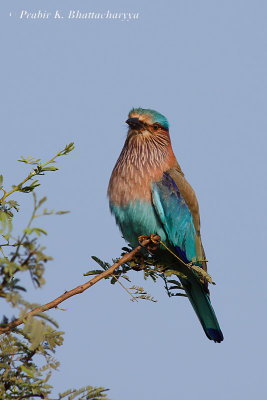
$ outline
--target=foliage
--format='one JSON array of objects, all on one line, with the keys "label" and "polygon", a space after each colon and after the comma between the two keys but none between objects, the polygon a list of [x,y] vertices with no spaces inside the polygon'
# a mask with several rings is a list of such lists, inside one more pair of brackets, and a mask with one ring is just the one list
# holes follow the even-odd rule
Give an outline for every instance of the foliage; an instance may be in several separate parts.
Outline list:
[{"label": "foliage", "polygon": [[[46,263],[52,259],[46,252],[45,247],[40,244],[40,238],[48,233],[37,225],[37,220],[43,216],[63,214],[67,211],[56,211],[43,208],[46,201],[46,196],[38,201],[34,190],[41,184],[34,178],[59,169],[54,165],[58,157],[69,154],[75,147],[72,142],[61,151],[48,161],[44,163],[39,159],[21,157],[20,162],[32,166],[32,170],[22,182],[13,186],[9,191],[4,188],[2,175],[0,175],[0,190],[4,193],[0,199],[0,298],[9,308],[13,308],[23,324],[0,335],[0,400],[15,400],[37,398],[51,400],[52,387],[49,383],[50,375],[58,368],[59,363],[54,357],[57,348],[63,344],[63,332],[59,330],[58,324],[47,314],[38,309],[33,316],[26,315],[29,311],[39,306],[28,301],[25,297],[26,288],[23,279],[28,273],[33,285],[38,288],[45,284],[44,275]],[[133,284],[128,289],[121,281],[131,283],[130,274],[131,270],[142,271],[144,280],[150,279],[154,282],[162,280],[168,296],[184,296],[182,285],[178,282],[179,272],[167,270],[156,263],[151,254],[138,253],[135,258],[121,265],[113,274],[106,277],[112,284],[119,283],[130,295],[132,301],[145,300],[156,302],[153,296],[149,295],[144,288]],[[33,211],[26,226],[18,236],[13,235],[13,221],[20,208],[18,202],[9,197],[17,192],[33,195]],[[106,388],[87,386],[80,389],[71,389],[59,394],[57,400],[64,399],[68,400],[77,399],[107,400]],[[91,270],[84,275],[98,275],[110,268],[112,264],[103,261],[96,257],[91,257],[99,265],[100,269]],[[4,315],[0,327],[0,334],[16,319]],[[133,250],[129,244],[129,247],[123,247],[121,257]],[[118,260],[112,259],[113,264]]]},{"label": "foliage", "polygon": [[[23,278],[26,274],[30,275],[33,285],[38,288],[45,284],[44,275],[46,263],[52,259],[46,252],[46,248],[40,245],[40,238],[48,233],[36,224],[37,219],[43,216],[63,214],[67,211],[56,212],[43,207],[47,197],[45,197],[38,201],[34,190],[41,184],[34,178],[59,169],[54,165],[58,157],[69,154],[75,147],[72,142],[48,161],[44,163],[39,159],[21,157],[20,162],[32,166],[32,170],[22,182],[13,186],[9,191],[4,188],[2,174],[0,178],[0,190],[4,193],[0,199],[0,297],[2,302],[6,302],[8,308],[14,309],[16,314],[25,322],[23,326],[0,336],[0,400],[15,400],[36,398],[45,399],[50,399],[52,388],[48,381],[52,372],[58,368],[59,363],[54,357],[55,351],[63,342],[63,333],[59,330],[56,322],[46,313],[40,313],[32,317],[25,319],[26,312],[38,306],[27,301],[25,297],[26,288],[23,283]],[[18,202],[9,197],[17,192],[32,193],[33,197],[33,211],[26,226],[16,238],[12,235],[13,221],[16,215],[20,211]],[[78,390],[73,389],[58,395],[58,399],[106,399],[106,389],[87,386]],[[14,318],[3,316],[1,327],[7,326]]]},{"label": "foliage", "polygon": [[[133,270],[139,271],[143,271],[143,276],[144,280],[151,279],[154,283],[158,280],[162,280],[167,294],[169,297],[176,296],[186,296],[186,294],[179,291],[184,290],[178,279],[169,279],[172,275],[179,276],[179,272],[172,270],[166,270],[166,267],[158,265],[152,254],[138,254],[135,258],[119,267],[113,275],[105,278],[105,279],[109,279],[111,284],[118,282],[121,284],[120,277],[129,282],[131,282],[129,272]],[[143,287],[138,287],[134,285],[127,289],[122,285],[130,295],[132,301],[136,301],[139,299],[155,302],[157,301],[152,296],[147,293]],[[102,269],[96,269],[88,271],[84,276],[93,275],[97,275],[110,268],[112,264],[105,262],[94,256],[91,257]],[[123,246],[121,256],[123,256],[133,250],[133,249],[129,243],[127,248]],[[112,263],[114,264],[117,260],[113,258]]]}]

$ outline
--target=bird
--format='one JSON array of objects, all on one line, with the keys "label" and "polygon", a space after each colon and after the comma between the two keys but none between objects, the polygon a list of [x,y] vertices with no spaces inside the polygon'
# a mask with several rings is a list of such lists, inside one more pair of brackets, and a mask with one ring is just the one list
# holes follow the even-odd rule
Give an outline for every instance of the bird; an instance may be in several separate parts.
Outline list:
[{"label": "bird", "polygon": [[[200,234],[200,223],[199,206],[195,192],[187,180],[173,152],[169,131],[169,124],[167,118],[156,110],[139,108],[131,108],[126,121],[128,128],[127,136],[119,157],[112,172],[108,187],[108,192],[110,211],[115,217],[116,222],[124,238],[133,247],[139,246],[138,238],[142,235],[156,234],[160,236],[162,244],[156,252],[161,265],[179,272],[178,276],[189,300],[200,322],[207,337],[217,343],[223,342],[224,337],[210,300],[210,295],[207,281],[199,279],[198,275],[187,265],[197,265],[207,271],[206,258]],[[171,255],[170,250],[175,256]]]}]

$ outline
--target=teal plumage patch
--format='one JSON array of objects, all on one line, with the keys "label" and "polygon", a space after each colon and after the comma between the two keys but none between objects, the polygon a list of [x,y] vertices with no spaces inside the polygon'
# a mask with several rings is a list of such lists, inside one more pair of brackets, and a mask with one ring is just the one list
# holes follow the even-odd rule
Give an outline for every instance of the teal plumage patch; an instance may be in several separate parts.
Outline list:
[{"label": "teal plumage patch", "polygon": [[133,246],[138,246],[138,236],[143,235],[158,234],[166,245],[170,245],[180,249],[186,258],[184,262],[191,261],[196,258],[195,230],[191,213],[173,180],[167,173],[164,173],[161,181],[157,182],[152,182],[151,186],[153,203],[140,200],[136,200],[125,205],[120,205],[110,204],[111,213],[113,213],[125,239]]},{"label": "teal plumage patch", "polygon": [[178,247],[185,255],[187,260],[190,261],[197,258],[195,237],[196,233],[191,213],[185,201],[181,195],[175,183],[168,173],[164,173],[162,179],[158,182],[152,182],[152,197],[154,205],[166,232],[170,243],[175,247]]},{"label": "teal plumage patch", "polygon": [[152,233],[156,233],[161,236],[162,241],[166,242],[167,238],[165,231],[160,220],[156,213],[152,203],[144,201],[139,200],[137,201],[131,202],[125,205],[118,206],[111,203],[110,207],[112,214],[114,214],[116,221],[120,228],[122,232],[124,238],[133,246],[138,246],[138,236],[143,235],[149,235]]}]

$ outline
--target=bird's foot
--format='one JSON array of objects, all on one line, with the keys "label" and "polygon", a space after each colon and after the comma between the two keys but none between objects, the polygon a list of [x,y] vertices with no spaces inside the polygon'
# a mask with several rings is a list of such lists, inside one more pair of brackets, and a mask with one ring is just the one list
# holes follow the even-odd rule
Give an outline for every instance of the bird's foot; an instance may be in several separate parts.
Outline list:
[{"label": "bird's foot", "polygon": [[155,251],[160,243],[161,239],[159,235],[153,234],[149,235],[151,236],[143,235],[139,236],[138,239],[139,242],[142,247],[142,242],[145,240],[150,240],[150,243],[149,243],[145,246],[148,252],[151,254]]},{"label": "bird's foot", "polygon": [[146,235],[142,235],[138,237],[138,242],[139,242],[142,247],[143,245],[143,241],[147,241],[149,238],[150,237]]},{"label": "bird's foot", "polygon": [[151,255],[152,254],[156,251],[159,245],[161,240],[160,236],[155,234],[151,234],[149,238],[150,238],[151,244],[149,243],[147,246],[147,248]]}]

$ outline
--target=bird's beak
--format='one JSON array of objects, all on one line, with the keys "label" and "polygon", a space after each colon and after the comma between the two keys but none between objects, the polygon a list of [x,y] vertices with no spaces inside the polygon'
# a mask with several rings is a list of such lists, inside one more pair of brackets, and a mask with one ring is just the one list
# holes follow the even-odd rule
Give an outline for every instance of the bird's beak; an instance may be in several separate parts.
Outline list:
[{"label": "bird's beak", "polygon": [[144,125],[142,121],[139,120],[139,118],[130,118],[126,120],[126,122],[130,127],[131,128],[137,130],[141,129]]}]

